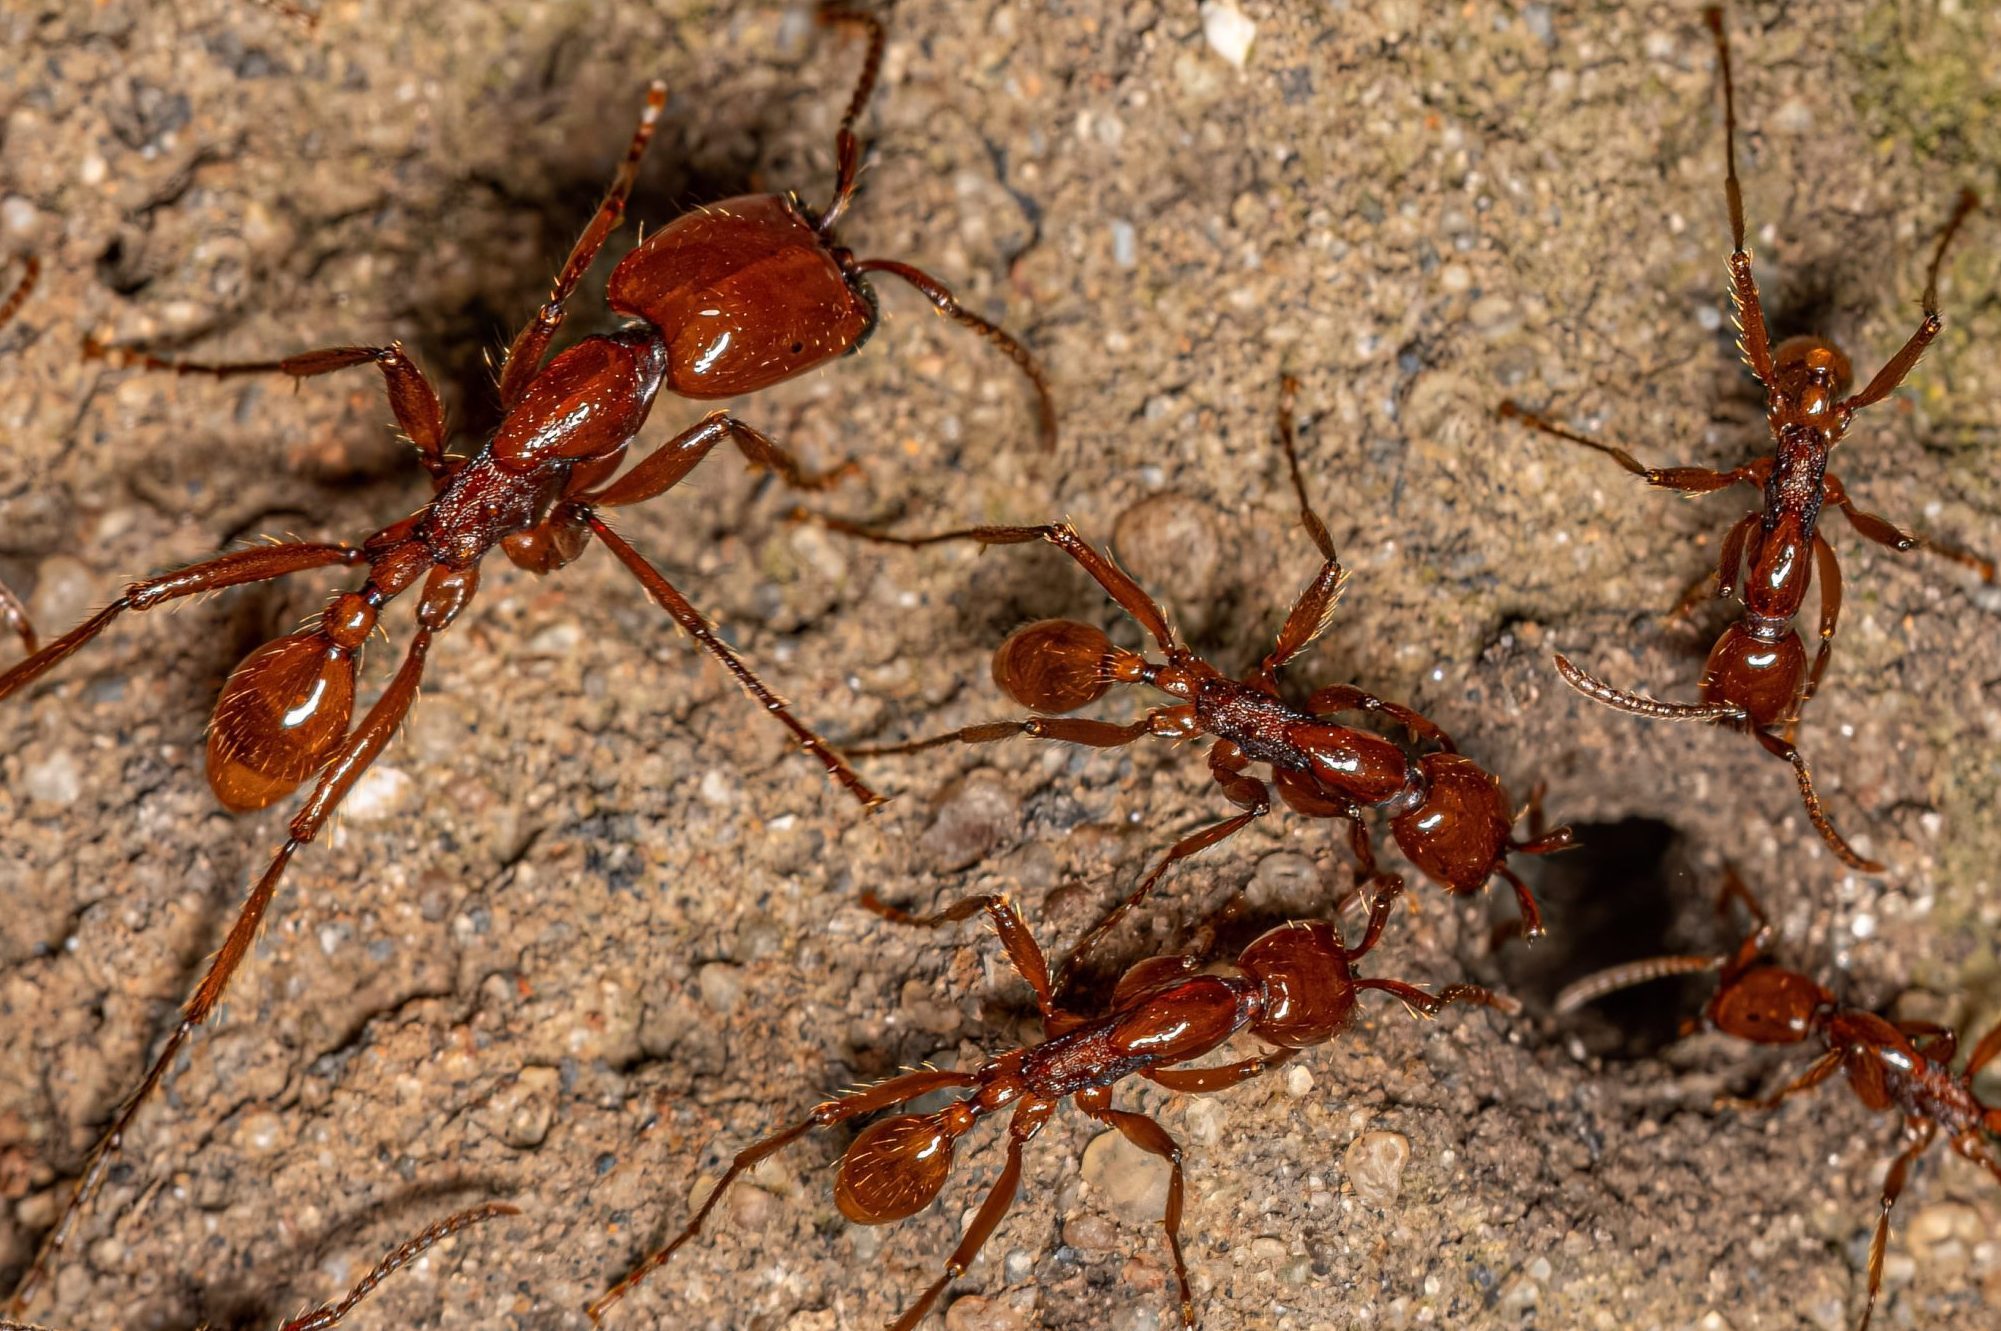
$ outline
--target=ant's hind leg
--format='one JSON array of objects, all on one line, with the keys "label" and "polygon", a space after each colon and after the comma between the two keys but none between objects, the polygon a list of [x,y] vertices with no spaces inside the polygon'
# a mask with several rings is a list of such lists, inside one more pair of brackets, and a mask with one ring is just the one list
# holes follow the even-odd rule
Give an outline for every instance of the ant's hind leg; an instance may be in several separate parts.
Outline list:
[{"label": "ant's hind leg", "polygon": [[1134,1146],[1169,1162],[1171,1170],[1163,1223],[1173,1261],[1178,1287],[1182,1322],[1185,1327],[1195,1326],[1195,1311],[1180,1236],[1184,1197],[1184,1174],[1181,1150],[1170,1134],[1146,1115],[1112,1109],[1109,1105],[1109,1091],[1081,1093],[1077,1098],[1079,1106],[1088,1114],[1118,1131]]},{"label": "ant's hind leg", "polygon": [[1930,1144],[1936,1132],[1936,1125],[1928,1120],[1915,1124],[1907,1123],[1910,1142],[1896,1158],[1887,1174],[1881,1196],[1879,1216],[1872,1237],[1868,1261],[1868,1288],[1864,1314],[1857,1331],[1867,1331],[1879,1293],[1892,1209],[1899,1198],[1914,1162]]},{"label": "ant's hind leg", "polygon": [[1761,729],[1755,729],[1750,732],[1767,751],[1793,767],[1804,808],[1811,823],[1837,858],[1850,868],[1863,873],[1881,873],[1884,867],[1881,863],[1862,856],[1834,828],[1814,785],[1807,762],[1794,745],[1780,736]]},{"label": "ant's hind leg", "polygon": [[1715,1106],[1746,1112],[1772,1110],[1790,1097],[1814,1089],[1841,1068],[1842,1051],[1834,1050],[1820,1056],[1795,1080],[1769,1096],[1757,1099],[1719,1096]]},{"label": "ant's hind leg", "polygon": [[1001,941],[1011,964],[1034,991],[1040,1012],[1046,1020],[1054,1014],[1053,995],[1046,958],[1011,898],[1000,894],[982,894],[966,898],[932,915],[919,915],[884,902],[871,891],[863,892],[858,904],[887,920],[910,927],[933,928],[965,920],[984,911]]},{"label": "ant's hind leg", "polygon": [[1050,1103],[1031,1098],[1023,1101],[1011,1120],[1004,1166],[957,1248],[946,1262],[945,1271],[893,1325],[890,1331],[911,1331],[920,1324],[951,1281],[963,1275],[1011,1207],[1019,1186],[1023,1146],[1039,1131],[1050,1110]]}]

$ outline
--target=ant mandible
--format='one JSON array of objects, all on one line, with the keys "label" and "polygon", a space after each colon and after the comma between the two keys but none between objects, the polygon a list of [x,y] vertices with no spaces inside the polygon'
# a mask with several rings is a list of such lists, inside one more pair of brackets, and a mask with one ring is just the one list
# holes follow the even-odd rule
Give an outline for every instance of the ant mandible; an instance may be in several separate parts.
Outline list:
[{"label": "ant mandible", "polygon": [[[495,1218],[520,1214],[518,1208],[506,1203],[486,1203],[462,1211],[435,1223],[391,1251],[338,1301],[324,1304],[283,1323],[277,1331],[327,1331],[338,1324],[383,1281],[445,1239],[473,1226]],[[44,1328],[0,1318],[0,1331],[48,1331]],[[207,1331],[207,1324],[203,1324],[197,1331]]]},{"label": "ant mandible", "polygon": [[[1028,352],[998,328],[960,308],[944,288],[921,271],[891,260],[860,260],[836,242],[833,228],[855,192],[861,153],[853,128],[877,80],[886,35],[877,17],[830,4],[818,12],[823,23],[865,29],[869,51],[837,136],[838,175],[832,204],[815,218],[790,195],[736,198],[683,216],[646,239],[610,275],[609,305],[636,322],[545,359],[576,287],[619,221],[667,96],[656,81],[610,191],[557,277],[550,298],[512,341],[498,383],[505,418],[471,457],[448,453],[438,395],[400,346],[331,348],[263,363],[181,363],[88,342],[86,352],[117,364],[211,377],[274,372],[304,378],[371,364],[384,374],[391,408],[435,483],[425,507],[356,544],[294,541],[231,553],[138,582],[84,623],[0,675],[0,699],[14,693],[75,652],[126,611],[323,567],[368,568],[362,589],[335,596],[315,626],[259,647],[234,670],[217,701],[207,741],[207,776],[218,799],[233,812],[265,808],[313,777],[316,783],[151,1068],[92,1153],[80,1182],[13,1299],[16,1311],[31,1297],[141,1107],[159,1086],[191,1033],[209,1018],[258,932],[289,859],[316,835],[388,743],[413,706],[433,637],[450,626],[478,591],[481,561],[496,546],[524,569],[546,574],[577,559],[595,536],[687,633],[693,636],[865,808],[880,798],[757,677],[661,572],[611,529],[604,513],[664,494],[723,440],[797,487],[815,487],[830,477],[806,475],[779,445],[725,411],[713,413],[616,476],[660,389],[691,398],[731,398],[771,386],[861,346],[877,320],[867,273],[884,272],[912,283],[943,313],[980,332],[1020,365],[1038,392],[1046,439],[1054,416],[1045,383]],[[397,674],[358,725],[351,726],[358,657],[385,604],[422,579],[416,626]]]},{"label": "ant mandible", "polygon": [[[1962,193],[1932,255],[1923,296],[1924,319],[1908,341],[1859,393],[1853,394],[1850,362],[1833,343],[1816,336],[1794,336],[1772,347],[1746,242],[1742,199],[1734,152],[1734,91],[1722,10],[1713,6],[1705,11],[1721,64],[1726,114],[1726,194],[1734,243],[1728,266],[1743,359],[1766,392],[1774,453],[1726,472],[1700,467],[1644,468],[1624,449],[1565,429],[1509,400],[1498,412],[1547,434],[1603,452],[1646,483],[1696,497],[1743,483],[1763,489],[1763,506],[1734,525],[1721,545],[1715,593],[1726,600],[1742,589],[1743,613],[1718,639],[1705,662],[1699,703],[1666,701],[1616,688],[1558,655],[1554,658],[1561,677],[1579,693],[1618,710],[1653,719],[1707,721],[1746,731],[1768,752],[1792,766],[1808,819],[1835,855],[1854,870],[1879,873],[1884,866],[1856,852],[1831,824],[1793,735],[1803,710],[1818,689],[1828,663],[1843,600],[1836,552],[1816,528],[1824,505],[1837,507],[1862,537],[1899,552],[1921,547],[1975,570],[1988,583],[1995,581],[1995,565],[1975,555],[1919,539],[1856,507],[1827,461],[1858,412],[1887,398],[1907,376],[1941,329],[1936,284],[1947,245],[1978,201],[1970,190]],[[1810,668],[1795,624],[1816,568],[1820,592],[1819,648]],[[1685,595],[1670,618],[1678,618],[1693,606],[1707,577]]]},{"label": "ant mandible", "polygon": [[[1271,787],[1247,774],[1252,763],[1265,763],[1283,803],[1307,817],[1347,819],[1361,880],[1378,873],[1362,809],[1381,808],[1400,851],[1429,879],[1455,895],[1478,892],[1497,874],[1511,884],[1527,938],[1543,933],[1539,911],[1527,886],[1506,862],[1510,853],[1544,855],[1572,844],[1569,827],[1514,840],[1515,812],[1499,779],[1459,751],[1450,736],[1424,715],[1346,684],[1322,688],[1300,709],[1280,697],[1276,672],[1326,631],[1347,579],[1326,526],[1311,504],[1298,460],[1294,423],[1295,379],[1283,378],[1276,426],[1305,528],[1324,558],[1321,568],[1293,605],[1270,653],[1241,679],[1229,676],[1180,643],[1159,604],[1108,556],[1083,541],[1068,523],[1027,527],[978,527],[924,536],[900,536],[813,514],[813,520],[862,539],[909,547],[964,540],[991,545],[1047,541],[1075,561],[1150,635],[1166,657],[1158,663],[1113,644],[1100,628],[1072,620],[1043,620],[1016,630],[994,654],[992,677],[1013,700],[1040,713],[1027,719],[984,724],[917,741],[848,749],[856,757],[908,753],[954,743],[986,743],[1020,736],[1114,749],[1149,735],[1176,740],[1209,735],[1208,771],[1240,812],[1177,841],[1130,895],[1086,933],[1058,980],[1058,988],[1124,916],[1144,901],[1170,866],[1234,835],[1271,810]],[[1124,683],[1146,684],[1178,700],[1126,724],[1062,717]],[[1333,723],[1328,717],[1357,711],[1382,715],[1431,748],[1415,758],[1381,735]]]},{"label": "ant mandible", "polygon": [[1843,1072],[1861,1103],[1873,1111],[1895,1110],[1902,1118],[1905,1144],[1887,1173],[1869,1253],[1867,1301],[1858,1331],[1867,1331],[1878,1296],[1891,1214],[1914,1163],[1943,1129],[1954,1151],[2001,1180],[2001,1162],[1983,1135],[2001,1135],[2001,1105],[1987,1106],[1973,1090],[1973,1081],[2001,1050],[2001,1022],[1977,1041],[1961,1073],[1951,1072],[1958,1037],[1930,1021],[1891,1021],[1868,1011],[1839,1004],[1831,992],[1806,975],[1765,960],[1774,932],[1762,906],[1728,865],[1717,908],[1726,912],[1732,899],[1742,903],[1754,922],[1754,931],[1732,952],[1714,956],[1666,956],[1624,963],[1577,981],[1559,993],[1554,1010],[1566,1014],[1617,990],[1663,977],[1718,970],[1718,987],[1705,1006],[1700,1024],[1757,1044],[1799,1044],[1817,1039],[1824,1050],[1803,1074],[1770,1096],[1759,1100],[1721,1099],[1718,1106],[1744,1110],[1766,1110]]},{"label": "ant mandible", "polygon": [[[1172,1167],[1163,1224],[1174,1267],[1183,1326],[1195,1325],[1195,1308],[1179,1237],[1183,1206],[1182,1149],[1152,1117],[1112,1107],[1112,1092],[1120,1082],[1137,1075],[1176,1093],[1216,1093],[1250,1080],[1347,1030],[1362,990],[1389,992],[1414,1014],[1434,1018],[1449,1004],[1481,1005],[1512,1014],[1520,1009],[1513,1000],[1472,985],[1452,985],[1435,994],[1402,981],[1354,976],[1352,965],[1376,946],[1403,882],[1393,875],[1378,875],[1364,937],[1348,948],[1335,922],[1292,921],[1271,929],[1242,949],[1230,974],[1203,973],[1208,945],[1186,955],[1155,957],[1132,966],[1118,982],[1107,1014],[1092,1019],[1062,1006],[1044,955],[1012,901],[1003,895],[974,895],[935,915],[915,916],[865,894],[862,904],[899,923],[931,928],[986,913],[1012,965],[1033,990],[1045,1032],[1042,1042],[998,1054],[971,1071],[913,1071],[820,1104],[806,1118],[741,1150],[682,1231],[586,1309],[594,1322],[693,1239],[732,1181],[815,1128],[826,1128],[939,1091],[965,1089],[972,1093],[930,1113],[897,1115],[873,1123],[844,1151],[833,1186],[837,1208],[855,1224],[881,1224],[905,1219],[931,1203],[949,1178],[958,1141],[987,1116],[1011,1110],[1005,1158],[1000,1174],[940,1275],[894,1323],[893,1331],[909,1331],[920,1323],[951,1281],[963,1276],[1012,1205],[1021,1174],[1023,1150],[1065,1100]],[[1276,1049],[1218,1067],[1184,1068],[1245,1030]]]}]

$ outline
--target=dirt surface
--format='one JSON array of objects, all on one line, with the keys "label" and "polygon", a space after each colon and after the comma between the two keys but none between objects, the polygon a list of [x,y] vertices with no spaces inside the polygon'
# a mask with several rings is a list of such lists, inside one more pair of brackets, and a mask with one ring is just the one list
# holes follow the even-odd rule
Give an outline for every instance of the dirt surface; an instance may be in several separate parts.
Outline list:
[{"label": "dirt surface", "polygon": [[[1413,1022],[1391,1003],[1289,1071],[1211,1099],[1127,1091],[1188,1147],[1187,1241],[1203,1327],[1828,1328],[1853,1325],[1876,1189],[1896,1127],[1836,1087],[1756,1121],[1712,1111],[1714,1095],[1774,1083],[1791,1063],[1718,1038],[1673,1039],[1701,992],[1642,991],[1618,1019],[1547,1020],[1555,987],[1608,960],[1729,940],[1706,906],[1724,855],[1767,897],[1791,957],[1857,999],[1976,1028],[2001,1016],[2001,700],[1990,665],[2001,599],[1959,571],[1872,548],[1834,522],[1849,594],[1834,666],[1802,732],[1841,825],[1895,868],[1879,879],[1841,873],[1803,820],[1786,770],[1735,735],[1647,725],[1577,699],[1551,673],[1559,649],[1622,682],[1689,697],[1720,610],[1679,636],[1659,616],[1707,563],[1743,496],[1686,504],[1490,414],[1512,394],[1662,463],[1735,464],[1759,445],[1759,402],[1730,352],[1715,61],[1694,7],[1259,3],[1241,70],[1182,3],[900,4],[849,244],[921,264],[1024,337],[1051,368],[1065,439],[1048,458],[1007,365],[897,287],[864,354],[742,406],[814,463],[865,462],[829,508],[921,524],[1069,517],[1119,549],[1199,646],[1233,668],[1255,660],[1313,566],[1270,435],[1279,373],[1300,375],[1307,472],[1355,577],[1330,635],[1290,672],[1299,686],[1347,680],[1425,709],[1521,795],[1537,780],[1591,848],[1531,869],[1552,918],[1546,942],[1487,956],[1488,906],[1415,891],[1370,970],[1432,985],[1472,976],[1520,992],[1530,1012]],[[894,804],[864,819],[599,552],[545,581],[490,559],[479,601],[439,645],[414,719],[332,833],[298,858],[254,962],[139,1127],[37,1319],[68,1329],[262,1325],[339,1290],[384,1247],[464,1201],[507,1196],[527,1212],[455,1240],[356,1314],[355,1326],[584,1327],[581,1306],[674,1226],[734,1149],[835,1089],[919,1063],[966,1064],[1032,1033],[1026,994],[984,931],[899,932],[851,905],[861,888],[922,905],[1004,887],[1052,948],[1071,938],[1171,840],[1224,808],[1191,748],[941,750],[867,765]],[[248,0],[0,6],[0,255],[41,254],[44,282],[0,340],[0,573],[58,630],[142,573],[264,533],[355,538],[421,503],[422,480],[367,372],[311,383],[177,381],[82,361],[85,332],[215,359],[402,337],[470,432],[491,423],[489,358],[528,312],[604,185],[652,75],[674,91],[633,209],[647,223],[746,189],[824,194],[859,50],[782,5],[324,2],[315,32]],[[286,814],[222,815],[201,776],[204,715],[232,663],[315,608],[337,579],[308,576],[125,623],[0,715],[0,1282],[12,1279],[277,840]],[[1925,250],[1962,184],[2001,199],[2001,9],[1918,4],[1736,12],[1747,207],[1776,330],[1831,333],[1869,374],[1915,326]],[[1041,614],[1116,621],[1089,582],[1046,550],[877,552],[784,522],[792,498],[722,455],[624,526],[830,737],[861,743],[1006,716],[987,659],[1010,627]],[[984,1132],[939,1206],[888,1230],[843,1224],[825,1170],[841,1142],[811,1139],[761,1171],[613,1323],[822,1331],[884,1323],[933,1277],[1000,1161]],[[1174,1325],[1158,1174],[1066,1110],[1032,1148],[1017,1208],[946,1301],[954,1331]],[[1997,545],[2001,231],[1981,213],[1945,269],[1947,330],[1898,399],[1861,419],[1839,461],[1863,506],[1946,538]],[[1899,1208],[1879,1327],[1984,1327],[2001,1307],[2001,1187],[1940,1149]],[[1121,946],[1128,959],[1170,944],[1240,886],[1264,920],[1322,910],[1349,863],[1332,828],[1278,815],[1183,871]],[[663,401],[648,439],[700,412]]]}]

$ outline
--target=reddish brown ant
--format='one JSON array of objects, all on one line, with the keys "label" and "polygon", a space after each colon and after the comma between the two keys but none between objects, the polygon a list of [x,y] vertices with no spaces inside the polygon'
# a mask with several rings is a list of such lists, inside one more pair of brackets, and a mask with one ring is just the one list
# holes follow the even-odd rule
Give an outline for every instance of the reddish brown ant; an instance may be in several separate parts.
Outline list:
[{"label": "reddish brown ant", "polygon": [[[425,507],[356,544],[299,541],[234,552],[132,584],[118,600],[0,676],[0,699],[14,693],[75,652],[126,611],[146,610],[183,597],[325,567],[367,567],[363,588],[335,596],[315,626],[264,645],[238,666],[219,695],[207,741],[207,774],[217,798],[233,811],[265,808],[313,777],[317,782],[150,1069],[89,1158],[83,1176],[12,1301],[18,1311],[41,1282],[140,1109],[160,1085],[187,1039],[212,1013],[259,930],[290,858],[315,837],[404,721],[415,699],[433,637],[450,626],[478,591],[481,560],[498,545],[520,567],[545,574],[578,559],[593,537],[864,807],[878,796],[745,665],[665,576],[611,529],[604,513],[663,495],[724,440],[798,487],[817,485],[778,444],[723,410],[713,413],[618,474],[660,388],[690,398],[726,399],[764,389],[860,347],[877,320],[867,273],[886,272],[913,284],[943,313],[983,334],[1024,370],[1038,393],[1046,436],[1054,416],[1042,377],[1025,349],[996,327],[960,308],[940,283],[894,260],[858,260],[835,240],[834,225],[853,199],[861,158],[853,128],[876,83],[886,36],[876,17],[831,4],[818,11],[823,23],[862,28],[868,42],[864,67],[837,134],[838,175],[832,203],[816,217],[789,195],[744,196],[685,215],[645,239],[610,274],[609,305],[634,321],[615,334],[588,337],[544,362],[575,288],[617,225],[667,97],[664,83],[654,83],[614,184],[560,271],[548,300],[512,341],[498,381],[504,420],[471,457],[450,454],[437,393],[399,345],[331,348],[267,362],[219,364],[171,361],[89,342],[87,352],[116,364],[211,377],[276,372],[301,379],[372,364],[383,373],[394,415],[435,482]],[[417,624],[398,672],[359,725],[351,726],[358,656],[384,605],[421,580]]]},{"label": "reddish brown ant", "polygon": [[[1027,527],[978,527],[922,536],[899,536],[837,520],[817,518],[839,532],[908,548],[964,539],[991,545],[1047,541],[1075,561],[1151,636],[1166,658],[1158,663],[1115,645],[1093,624],[1049,619],[1015,630],[994,654],[993,678],[1014,701],[1039,713],[1027,719],[976,725],[920,741],[849,748],[855,757],[908,753],[954,743],[985,743],[1021,736],[1113,749],[1147,736],[1177,739],[1211,735],[1208,764],[1212,777],[1241,812],[1177,841],[1130,895],[1086,934],[1058,979],[1058,987],[1124,916],[1143,901],[1173,863],[1220,843],[1270,811],[1270,787],[1246,773],[1252,763],[1265,763],[1283,803],[1307,817],[1347,819],[1360,879],[1378,873],[1370,836],[1360,819],[1365,807],[1384,811],[1399,849],[1429,879],[1454,894],[1477,893],[1497,873],[1511,885],[1529,938],[1544,932],[1530,889],[1506,864],[1509,853],[1546,854],[1571,844],[1568,827],[1513,840],[1514,811],[1498,778],[1458,751],[1452,738],[1422,714],[1345,684],[1320,689],[1300,709],[1280,698],[1276,672],[1318,638],[1329,625],[1347,578],[1325,524],[1311,505],[1298,459],[1294,425],[1295,379],[1284,378],[1276,425],[1305,528],[1323,556],[1323,566],[1292,606],[1270,654],[1241,678],[1231,678],[1179,642],[1160,605],[1107,555],[1083,541],[1068,523]],[[1061,717],[1124,683],[1146,684],[1178,700],[1127,724]],[[1358,711],[1381,715],[1432,748],[1414,758],[1383,736],[1328,721],[1329,716]]]},{"label": "reddish brown ant", "polygon": [[2001,1050],[2001,1022],[1978,1039],[1961,1073],[1950,1071],[1958,1040],[1953,1032],[1928,1022],[1888,1020],[1866,1010],[1840,1005],[1830,991],[1804,974],[1765,960],[1774,932],[1760,904],[1731,867],[1727,869],[1717,908],[1726,912],[1732,900],[1741,902],[1755,923],[1754,931],[1732,952],[1714,956],[1667,956],[1628,962],[1577,981],[1558,994],[1555,1011],[1566,1014],[1621,988],[1669,976],[1719,971],[1718,987],[1704,1008],[1700,1025],[1758,1044],[1798,1044],[1817,1039],[1825,1051],[1800,1076],[1769,1097],[1757,1100],[1721,1099],[1718,1106],[1744,1110],[1773,1109],[1789,1096],[1815,1088],[1840,1071],[1864,1106],[1875,1111],[1895,1110],[1902,1118],[1905,1145],[1888,1171],[1869,1253],[1867,1302],[1859,1327],[1866,1331],[1878,1296],[1891,1214],[1913,1164],[1943,1128],[1955,1152],[2001,1179],[2001,1161],[1983,1135],[2001,1136],[2001,1105],[1987,1106],[1973,1090],[1973,1081]]},{"label": "reddish brown ant", "polygon": [[[283,1323],[277,1331],[326,1331],[339,1323],[382,1282],[442,1241],[472,1226],[495,1218],[520,1214],[518,1208],[505,1203],[486,1203],[460,1212],[435,1223],[391,1251],[338,1301],[321,1305]],[[0,1318],[0,1331],[48,1331],[44,1328]],[[204,1323],[196,1331],[208,1331]]]},{"label": "reddish brown ant", "polygon": [[[963,1275],[1010,1208],[1019,1182],[1024,1148],[1066,1100],[1172,1167],[1163,1225],[1176,1275],[1182,1324],[1195,1325],[1194,1303],[1180,1242],[1184,1174],[1180,1147],[1154,1119],[1112,1106],[1112,1089],[1136,1075],[1179,1093],[1223,1091],[1279,1066],[1304,1049],[1330,1042],[1349,1027],[1360,991],[1381,990],[1401,1000],[1413,1014],[1434,1017],[1453,1002],[1518,1012],[1513,1000],[1470,985],[1451,985],[1435,995],[1402,981],[1355,977],[1352,967],[1380,938],[1402,881],[1389,874],[1376,879],[1366,932],[1357,946],[1347,948],[1336,923],[1295,921],[1273,928],[1241,950],[1231,974],[1202,973],[1207,945],[1188,955],[1151,958],[1130,968],[1117,984],[1107,1015],[1090,1018],[1061,1006],[1043,953],[1014,905],[1006,896],[975,895],[936,915],[914,916],[867,896],[863,904],[900,923],[931,928],[986,913],[1015,969],[1034,991],[1045,1034],[1041,1043],[1001,1053],[970,1071],[917,1070],[820,1104],[803,1120],[740,1151],[683,1230],[587,1308],[594,1322],[695,1236],[729,1185],[761,1161],[809,1132],[950,1088],[973,1092],[935,1112],[894,1116],[872,1123],[842,1155],[834,1186],[836,1205],[855,1224],[883,1224],[907,1218],[931,1203],[949,1178],[958,1140],[986,1116],[1011,1110],[1003,1169],[937,1280],[896,1320],[893,1331],[909,1331],[921,1322],[949,1283]],[[1181,1067],[1213,1052],[1242,1030],[1277,1049],[1218,1067]]]},{"label": "reddish brown ant", "polygon": [[[1734,244],[1728,266],[1743,359],[1766,392],[1774,453],[1726,472],[1698,467],[1647,469],[1621,448],[1569,431],[1506,400],[1499,413],[1556,437],[1600,451],[1649,484],[1697,497],[1742,483],[1761,488],[1764,506],[1740,519],[1721,545],[1715,595],[1727,599],[1743,589],[1743,612],[1713,646],[1702,674],[1700,702],[1670,702],[1612,687],[1558,654],[1555,662],[1564,681],[1584,695],[1621,711],[1655,719],[1708,721],[1748,732],[1767,751],[1792,766],[1808,818],[1835,855],[1857,871],[1880,872],[1884,866],[1857,853],[1832,826],[1793,736],[1802,712],[1817,690],[1828,664],[1843,597],[1836,553],[1816,527],[1824,505],[1836,506],[1864,538],[1901,552],[1921,547],[1973,569],[1991,584],[1996,567],[1988,560],[1911,536],[1880,517],[1859,510],[1826,464],[1857,413],[1885,399],[1902,383],[1941,329],[1936,283],[1946,247],[1977,202],[1971,190],[1963,191],[1932,256],[1923,296],[1924,316],[1916,332],[1861,391],[1850,396],[1851,364],[1835,345],[1817,336],[1795,336],[1772,347],[1746,242],[1742,200],[1734,153],[1734,89],[1721,8],[1704,11],[1718,51],[1725,100],[1726,194]],[[1818,653],[1809,669],[1805,647],[1794,625],[1816,569],[1821,600]],[[1675,618],[1692,607],[1704,584],[1698,583],[1676,609]]]}]

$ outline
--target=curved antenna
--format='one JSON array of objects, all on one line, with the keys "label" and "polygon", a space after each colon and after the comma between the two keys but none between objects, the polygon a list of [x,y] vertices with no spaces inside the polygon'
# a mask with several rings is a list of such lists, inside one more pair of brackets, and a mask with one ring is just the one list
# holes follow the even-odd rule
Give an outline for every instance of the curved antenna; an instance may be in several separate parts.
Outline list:
[{"label": "curved antenna", "polygon": [[1038,435],[1044,451],[1053,451],[1057,437],[1056,411],[1046,377],[1031,353],[1013,337],[997,326],[963,308],[941,282],[913,266],[892,260],[872,259],[852,264],[852,273],[882,272],[895,276],[912,286],[928,299],[941,314],[975,331],[1005,354],[1030,381],[1038,399]]},{"label": "curved antenna", "polygon": [[1616,991],[1664,978],[1719,970],[1726,962],[1726,957],[1682,955],[1653,957],[1622,963],[1588,975],[1564,987],[1556,997],[1552,1010],[1558,1015],[1567,1015]]},{"label": "curved antenna", "polygon": [[1622,711],[1658,720],[1741,721],[1748,719],[1748,714],[1736,704],[1720,702],[1685,703],[1661,700],[1615,688],[1579,668],[1561,654],[1555,654],[1554,660],[1558,673],[1572,688],[1595,701]]}]

